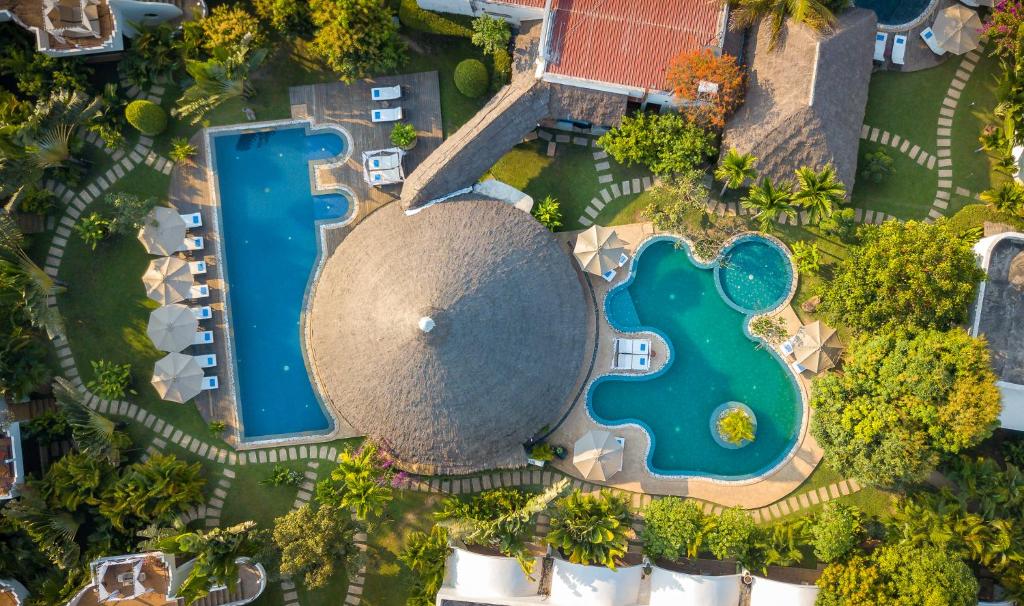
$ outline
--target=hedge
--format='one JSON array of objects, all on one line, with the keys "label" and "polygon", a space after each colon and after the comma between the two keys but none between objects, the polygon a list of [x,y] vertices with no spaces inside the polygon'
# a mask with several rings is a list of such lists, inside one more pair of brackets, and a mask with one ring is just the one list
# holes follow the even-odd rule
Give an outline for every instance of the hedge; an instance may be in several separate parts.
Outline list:
[{"label": "hedge", "polygon": [[430,11],[425,10],[418,6],[417,0],[401,0],[399,11],[399,17],[401,24],[412,29],[432,34],[470,38],[473,30],[452,19]]},{"label": "hedge", "polygon": [[125,110],[125,115],[128,122],[143,134],[151,136],[157,135],[163,132],[167,124],[167,115],[163,108],[153,102],[146,100],[137,100],[128,104]]},{"label": "hedge", "polygon": [[456,88],[464,95],[470,98],[477,98],[482,96],[486,92],[489,85],[489,77],[487,68],[482,62],[476,59],[466,59],[457,64],[454,74],[454,80]]},{"label": "hedge", "polygon": [[512,61],[511,55],[506,49],[501,49],[493,55],[493,72],[491,75],[491,88],[494,93],[510,82],[511,77]]}]

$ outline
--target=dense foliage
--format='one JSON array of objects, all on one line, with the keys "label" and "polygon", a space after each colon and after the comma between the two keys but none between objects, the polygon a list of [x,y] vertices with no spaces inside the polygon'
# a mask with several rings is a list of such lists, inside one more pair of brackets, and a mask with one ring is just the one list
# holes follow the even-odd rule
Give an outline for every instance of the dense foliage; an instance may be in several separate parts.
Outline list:
[{"label": "dense foliage", "polygon": [[887,221],[880,225],[861,228],[861,244],[851,248],[849,257],[840,263],[833,278],[823,290],[820,310],[832,323],[866,331],[901,326],[943,329],[965,321],[968,307],[974,298],[976,287],[985,274],[977,265],[972,248],[972,239],[959,233],[947,222],[941,220],[935,223]]},{"label": "dense foliage", "polygon": [[691,171],[707,161],[716,151],[716,136],[678,113],[663,113],[659,114],[640,113],[630,116],[625,116],[618,127],[612,129],[598,139],[598,144],[618,162],[625,165],[643,164],[658,176]]},{"label": "dense foliage", "polygon": [[88,381],[86,385],[91,392],[101,398],[109,400],[120,400],[129,392],[131,377],[131,364],[119,364],[106,360],[96,360],[91,362],[94,377]]},{"label": "dense foliage", "polygon": [[336,572],[336,565],[340,562],[347,571],[354,572],[358,567],[360,551],[355,547],[354,538],[357,528],[348,512],[329,506],[321,506],[315,509],[308,503],[276,519],[272,535],[274,543],[281,553],[280,572],[296,579],[308,590],[324,587]]},{"label": "dense foliage", "polygon": [[330,477],[322,480],[316,486],[317,501],[322,504],[352,510],[358,519],[364,520],[381,515],[393,496],[392,484],[401,481],[401,476],[394,474],[393,461],[372,442],[367,441],[357,448],[348,448],[339,455],[339,464],[331,473]]},{"label": "dense foliage", "polygon": [[[212,56],[216,48],[233,48],[244,45],[257,48],[267,45],[266,36],[260,26],[260,21],[240,4],[221,4],[214,7],[206,18],[186,22],[183,26],[185,44],[188,54],[194,58],[200,55]],[[203,51],[197,54],[193,49]]]},{"label": "dense foliage", "polygon": [[831,31],[836,22],[834,11],[849,6],[847,0],[736,0],[730,15],[730,27],[737,31],[741,31],[753,27],[763,20],[765,26],[769,28],[770,49],[774,50],[783,37],[783,28],[790,18],[820,32]]},{"label": "dense foliage", "polygon": [[448,532],[443,526],[434,525],[429,534],[418,531],[411,532],[398,559],[417,575],[411,595],[407,601],[407,606],[434,606],[435,597],[444,580],[444,571],[449,551],[448,544]]},{"label": "dense foliage", "polygon": [[480,61],[476,59],[465,59],[456,66],[454,73],[454,83],[459,92],[470,98],[477,98],[482,96],[488,90],[489,82],[489,76],[486,66]]},{"label": "dense foliage", "polygon": [[716,428],[722,439],[731,444],[735,445],[739,445],[745,442],[752,442],[755,438],[755,425],[749,414],[745,410],[738,408],[731,408],[719,417],[716,423]]},{"label": "dense foliage", "polygon": [[348,83],[375,73],[395,69],[405,61],[405,48],[398,36],[398,29],[392,18],[392,13],[389,4],[374,0],[310,0],[310,7],[313,24],[317,28],[310,46],[311,50],[339,75],[341,80]]},{"label": "dense foliage", "polygon": [[863,527],[863,517],[860,511],[855,507],[834,502],[825,504],[808,527],[809,542],[813,547],[815,557],[824,562],[835,562],[843,559],[852,553],[862,537]]},{"label": "dense foliage", "polygon": [[672,560],[684,557],[693,558],[699,553],[708,524],[705,514],[696,501],[683,499],[676,497],[667,497],[652,501],[644,510],[644,526],[640,535],[644,543],[645,552],[652,557]]},{"label": "dense foliage", "polygon": [[273,29],[282,34],[301,35],[309,33],[311,26],[309,3],[304,1],[288,0],[253,0],[253,6],[258,17],[270,25]]},{"label": "dense foliage", "polygon": [[493,55],[500,51],[507,50],[511,40],[511,30],[508,24],[504,19],[493,17],[485,13],[473,20],[471,42],[482,49],[485,54]]},{"label": "dense foliage", "polygon": [[838,471],[870,483],[888,485],[923,480],[943,453],[957,453],[976,444],[990,434],[1001,410],[1000,398],[985,342],[960,330],[945,332],[926,330],[910,336],[904,333],[881,332],[855,340],[850,347],[842,374],[830,374],[816,379],[811,404],[815,411],[811,421],[811,432],[826,452],[826,463]]},{"label": "dense foliage", "polygon": [[[727,54],[717,55],[709,49],[694,51],[686,51],[676,56],[669,65],[667,73],[667,80],[677,99],[683,102],[681,112],[695,123],[717,129],[724,128],[727,118],[742,105],[746,87],[746,75],[735,57]],[[713,93],[699,93],[699,85],[706,82],[717,84],[717,91]]]},{"label": "dense foliage", "polygon": [[128,123],[145,135],[152,136],[158,135],[166,129],[167,123],[167,116],[162,107],[148,100],[141,99],[130,102],[124,111]]},{"label": "dense foliage", "polygon": [[543,225],[551,231],[555,231],[563,225],[563,218],[559,201],[555,198],[549,195],[542,200],[536,203],[531,212],[534,217]]},{"label": "dense foliage", "polygon": [[601,565],[614,569],[617,563],[626,553],[631,534],[629,505],[624,498],[609,492],[603,492],[599,495],[584,495],[577,490],[556,502],[551,515],[550,530],[544,541],[557,549],[572,563]]}]

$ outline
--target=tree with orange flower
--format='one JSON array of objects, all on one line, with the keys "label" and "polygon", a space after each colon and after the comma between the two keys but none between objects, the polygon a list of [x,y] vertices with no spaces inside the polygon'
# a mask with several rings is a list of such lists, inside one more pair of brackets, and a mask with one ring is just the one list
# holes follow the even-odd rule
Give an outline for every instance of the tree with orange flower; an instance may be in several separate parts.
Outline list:
[{"label": "tree with orange flower", "polygon": [[[679,53],[672,61],[668,70],[667,78],[676,98],[682,102],[681,111],[696,123],[717,129],[724,128],[726,119],[742,104],[745,92],[746,74],[736,61],[735,57],[725,54],[717,56],[709,49]],[[702,88],[717,88],[716,92],[702,90],[701,83],[708,83],[714,86]]]}]

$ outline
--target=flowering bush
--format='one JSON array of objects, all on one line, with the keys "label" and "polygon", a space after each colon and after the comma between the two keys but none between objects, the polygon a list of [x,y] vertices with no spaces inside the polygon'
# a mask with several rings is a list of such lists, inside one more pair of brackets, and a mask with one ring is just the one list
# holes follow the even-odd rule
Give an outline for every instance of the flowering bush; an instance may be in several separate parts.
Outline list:
[{"label": "flowering bush", "polygon": [[[675,57],[669,67],[667,77],[676,97],[685,102],[681,110],[691,121],[713,128],[724,128],[726,119],[743,103],[746,76],[735,57],[725,54],[719,57],[709,50],[685,52]],[[701,82],[708,82],[717,85],[717,93],[702,93],[698,90]]]},{"label": "flowering bush", "polygon": [[993,53],[1005,57],[1013,57],[1020,54],[1024,30],[1024,0],[999,0],[993,8],[982,30],[982,34],[986,37],[993,46]]}]

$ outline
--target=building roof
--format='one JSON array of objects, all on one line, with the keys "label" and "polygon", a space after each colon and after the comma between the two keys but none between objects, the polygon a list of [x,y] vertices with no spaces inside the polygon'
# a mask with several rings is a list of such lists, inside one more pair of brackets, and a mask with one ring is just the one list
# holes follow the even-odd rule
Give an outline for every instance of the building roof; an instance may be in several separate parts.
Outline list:
[{"label": "building roof", "polygon": [[[342,242],[326,262],[310,296],[306,342],[314,378],[326,403],[350,424],[388,448],[405,468],[432,473],[459,473],[525,464],[524,443],[543,427],[553,425],[565,411],[585,358],[586,310],[583,288],[567,251],[534,218],[506,203],[476,198],[438,203],[406,216],[398,204],[387,205],[365,218]],[[419,324],[429,317],[435,326],[428,333]]]},{"label": "building roof", "polygon": [[768,28],[760,25],[752,39],[750,77],[744,104],[727,123],[722,149],[734,148],[757,156],[759,173],[774,180],[793,179],[793,171],[802,166],[821,167],[829,162],[833,163],[848,192],[852,191],[855,178],[860,134],[864,117],[872,66],[873,44],[876,21],[874,11],[853,8],[843,14],[834,33],[822,36],[805,26],[790,22],[784,27],[782,40],[776,50],[769,50]]},{"label": "building roof", "polygon": [[[76,2],[53,2],[56,7],[49,10],[44,5],[44,0],[0,0],[0,13],[5,12],[13,16],[16,23],[36,35],[38,49],[61,52],[85,51],[108,46],[117,29],[117,23],[113,12],[107,0],[98,0],[88,4],[89,14],[83,17],[72,11],[80,4]],[[90,35],[65,33],[61,34],[55,32],[67,32],[71,27],[84,30],[84,23],[89,23],[89,27],[93,28],[94,34]],[[77,16],[77,21],[71,19]]]},{"label": "building roof", "polygon": [[24,482],[24,464],[20,433],[20,424],[16,422],[10,424],[6,431],[0,431],[0,500],[6,500],[17,496],[17,486]]},{"label": "building roof", "polygon": [[538,8],[543,9],[545,5],[545,0],[490,0],[500,4],[505,4],[525,7]]},{"label": "building roof", "polygon": [[671,59],[681,52],[719,45],[724,22],[722,4],[712,0],[554,0],[552,29],[550,34],[547,72],[562,76],[653,90],[666,90],[665,74]]}]

